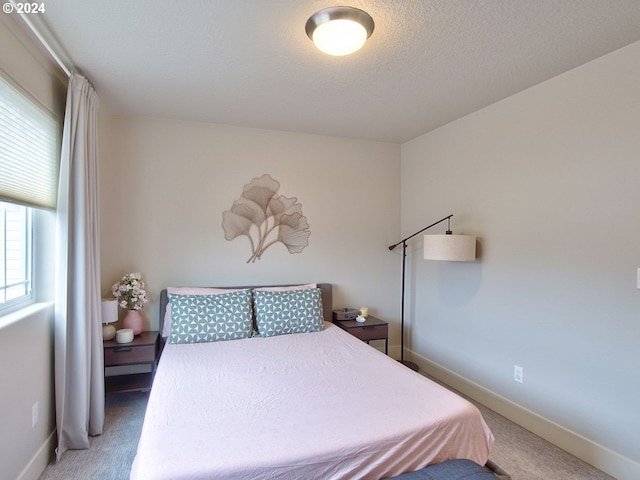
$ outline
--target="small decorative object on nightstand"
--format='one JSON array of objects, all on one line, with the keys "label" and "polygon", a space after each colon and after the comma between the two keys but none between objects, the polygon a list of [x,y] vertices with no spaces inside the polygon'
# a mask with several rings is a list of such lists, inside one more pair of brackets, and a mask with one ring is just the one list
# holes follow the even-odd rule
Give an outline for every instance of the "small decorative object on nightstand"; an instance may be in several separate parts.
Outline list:
[{"label": "small decorative object on nightstand", "polygon": [[372,340],[385,340],[385,354],[388,354],[388,323],[371,315],[368,315],[364,322],[361,323],[355,320],[334,320],[334,323],[341,328],[354,336],[368,343]]},{"label": "small decorative object on nightstand", "polygon": [[142,332],[143,326],[143,319],[139,311],[143,308],[144,304],[148,301],[146,297],[145,285],[139,272],[135,272],[123,276],[121,280],[112,286],[112,293],[117,300],[120,307],[128,310],[123,320],[123,327],[126,329],[132,329],[135,336]]},{"label": "small decorative object on nightstand", "polygon": [[132,329],[128,328],[123,328],[125,329],[120,329],[116,331],[116,343],[123,344],[132,342],[134,338],[134,332]]},{"label": "small decorative object on nightstand", "polygon": [[113,299],[103,299],[101,303],[101,321],[103,324],[103,341],[113,340],[116,334],[116,328],[110,324],[118,321],[118,307],[117,300]]},{"label": "small decorative object on nightstand", "polygon": [[127,330],[131,330],[134,335],[138,335],[142,332],[143,328],[143,318],[141,314],[138,310],[128,310],[122,322],[123,328]]},{"label": "small decorative object on nightstand", "polygon": [[149,390],[152,384],[160,352],[158,331],[142,332],[129,343],[123,344],[118,343],[114,340],[104,342],[104,365],[106,374],[108,369],[115,367],[125,367],[139,371],[140,366],[146,367],[142,373],[121,373],[110,375],[105,375],[105,389],[107,393],[128,391]]}]

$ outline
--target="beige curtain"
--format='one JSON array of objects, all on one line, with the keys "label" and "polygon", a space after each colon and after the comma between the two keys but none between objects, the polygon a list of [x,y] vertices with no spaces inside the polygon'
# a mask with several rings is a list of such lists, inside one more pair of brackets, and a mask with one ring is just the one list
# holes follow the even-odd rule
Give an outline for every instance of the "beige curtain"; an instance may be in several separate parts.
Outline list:
[{"label": "beige curtain", "polygon": [[89,447],[89,435],[101,435],[104,422],[104,391],[103,350],[100,317],[101,307],[98,188],[97,141],[97,120],[98,96],[85,77],[72,73],[68,87],[61,154],[59,185],[57,201],[56,238],[55,349],[55,390],[58,445],[56,451],[57,461],[67,449],[85,449]]}]

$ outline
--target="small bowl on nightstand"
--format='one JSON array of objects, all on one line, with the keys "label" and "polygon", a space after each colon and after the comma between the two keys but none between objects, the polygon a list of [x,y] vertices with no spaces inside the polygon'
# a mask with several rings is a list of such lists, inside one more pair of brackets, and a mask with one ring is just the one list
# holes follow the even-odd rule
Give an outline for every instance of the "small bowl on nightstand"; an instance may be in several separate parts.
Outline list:
[{"label": "small bowl on nightstand", "polygon": [[116,339],[115,339],[117,343],[129,343],[133,341],[134,337],[133,329],[119,329],[116,333]]}]

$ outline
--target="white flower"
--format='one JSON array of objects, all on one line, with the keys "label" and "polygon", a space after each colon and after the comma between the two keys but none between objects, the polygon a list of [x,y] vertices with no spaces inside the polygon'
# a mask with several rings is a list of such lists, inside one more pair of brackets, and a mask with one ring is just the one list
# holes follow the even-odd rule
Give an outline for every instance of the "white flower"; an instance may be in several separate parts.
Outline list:
[{"label": "white flower", "polygon": [[119,305],[123,308],[131,310],[138,310],[142,309],[144,304],[148,302],[146,296],[145,285],[141,278],[141,274],[137,272],[123,276],[120,282],[113,285],[111,290],[114,297],[119,300]]}]

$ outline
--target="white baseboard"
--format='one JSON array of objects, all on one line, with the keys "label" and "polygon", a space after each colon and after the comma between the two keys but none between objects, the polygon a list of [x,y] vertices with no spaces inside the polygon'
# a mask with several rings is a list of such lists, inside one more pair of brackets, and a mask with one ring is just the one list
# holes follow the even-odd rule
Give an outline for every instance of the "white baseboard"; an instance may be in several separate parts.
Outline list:
[{"label": "white baseboard", "polygon": [[17,478],[17,480],[38,480],[47,466],[53,459],[53,455],[56,443],[56,431],[54,430],[47,438],[25,467]]},{"label": "white baseboard", "polygon": [[409,352],[409,359],[418,364],[421,370],[521,426],[586,462],[619,480],[631,480],[640,478],[640,463],[621,455],[526,408],[513,402],[506,398],[414,352]]}]

